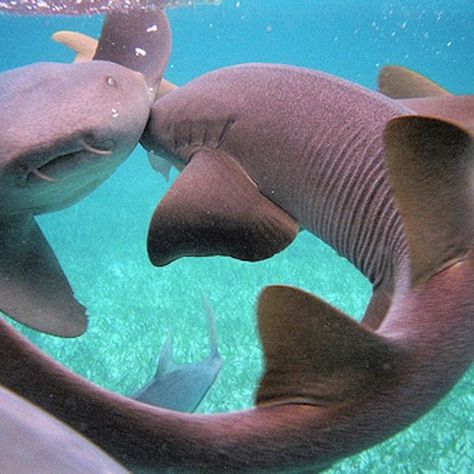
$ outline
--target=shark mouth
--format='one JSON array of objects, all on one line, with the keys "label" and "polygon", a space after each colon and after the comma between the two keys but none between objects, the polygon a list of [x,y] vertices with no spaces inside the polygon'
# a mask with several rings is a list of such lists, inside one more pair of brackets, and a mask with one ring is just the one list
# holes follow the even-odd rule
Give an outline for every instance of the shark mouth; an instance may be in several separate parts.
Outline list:
[{"label": "shark mouth", "polygon": [[57,180],[49,175],[54,172],[77,166],[78,161],[80,161],[80,155],[84,153],[90,154],[101,157],[108,156],[112,154],[111,150],[99,148],[82,141],[78,150],[61,155],[56,156],[43,163],[38,167],[29,169],[26,177],[27,181],[33,177],[35,177],[43,181],[53,183]]}]

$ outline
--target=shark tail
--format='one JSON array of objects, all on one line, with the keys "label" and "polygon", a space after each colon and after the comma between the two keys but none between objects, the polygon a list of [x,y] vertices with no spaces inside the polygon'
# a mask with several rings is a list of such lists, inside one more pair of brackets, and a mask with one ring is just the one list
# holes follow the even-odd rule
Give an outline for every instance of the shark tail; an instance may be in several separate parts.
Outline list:
[{"label": "shark tail", "polygon": [[[111,12],[105,18],[99,41],[93,59],[112,61],[143,74],[155,98],[159,91],[160,84],[171,52],[171,37],[170,26],[165,12],[159,9],[152,12],[141,11]],[[134,44],[138,46],[128,51],[126,45]]]}]

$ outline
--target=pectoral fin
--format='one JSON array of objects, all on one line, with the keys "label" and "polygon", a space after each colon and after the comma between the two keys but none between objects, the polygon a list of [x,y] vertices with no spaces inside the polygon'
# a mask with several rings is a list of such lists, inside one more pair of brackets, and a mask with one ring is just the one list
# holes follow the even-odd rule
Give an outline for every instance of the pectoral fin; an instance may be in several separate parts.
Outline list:
[{"label": "pectoral fin", "polygon": [[474,231],[473,193],[474,151],[473,138],[468,132],[454,124],[434,118],[417,116],[406,116],[392,119],[386,127],[384,137],[385,144],[384,157],[390,183],[394,191],[396,202],[400,212],[408,244],[410,257],[412,285],[416,285],[455,263],[461,261],[472,247]]},{"label": "pectoral fin", "polygon": [[162,266],[182,256],[200,256],[219,255],[230,256],[243,260],[261,260],[267,258],[280,251],[290,244],[298,233],[298,226],[295,220],[280,208],[262,195],[243,169],[233,158],[217,150],[204,150],[196,153],[178,177],[156,209],[150,225],[148,237],[148,253],[153,265]]},{"label": "pectoral fin", "polygon": [[258,326],[265,357],[265,370],[257,394],[257,404],[262,405],[288,403],[298,403],[325,406],[341,402],[348,402],[373,389],[379,383],[384,383],[396,372],[401,354],[390,342],[363,327],[333,307],[316,297],[299,289],[285,286],[271,286],[264,289],[259,299],[258,308]]},{"label": "pectoral fin", "polygon": [[2,219],[0,223],[1,227],[0,236],[1,251],[0,258],[0,309],[16,320],[34,329],[54,335],[65,337],[75,337],[81,335],[87,327],[87,320],[84,307],[77,301],[55,255],[34,219],[30,217],[22,217],[10,220]]}]

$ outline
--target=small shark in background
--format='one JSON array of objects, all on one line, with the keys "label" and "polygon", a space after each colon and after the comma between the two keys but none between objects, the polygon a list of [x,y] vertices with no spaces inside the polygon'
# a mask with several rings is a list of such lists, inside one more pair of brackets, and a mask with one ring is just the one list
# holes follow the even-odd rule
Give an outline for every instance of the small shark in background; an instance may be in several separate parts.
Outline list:
[{"label": "small shark in background", "polygon": [[218,350],[216,325],[215,316],[206,297],[202,294],[202,299],[208,321],[210,354],[207,358],[198,363],[176,365],[172,360],[172,338],[170,333],[167,337],[161,352],[156,373],[152,380],[142,389],[131,397],[138,401],[152,405],[183,412],[194,412],[205,396],[215,381],[222,367],[224,362]]},{"label": "small shark in background", "polygon": [[87,323],[85,308],[77,301],[54,253],[34,219],[35,215],[60,210],[77,202],[102,184],[130,154],[137,144],[148,119],[151,105],[155,99],[170,52],[170,35],[168,22],[162,11],[146,14],[140,12],[127,14],[125,25],[122,13],[112,13],[106,18],[93,61],[78,64],[39,63],[5,72],[0,75],[0,238],[0,310],[22,323],[35,329],[58,336],[76,337],[85,331]]},{"label": "small shark in background", "polygon": [[0,386],[0,472],[4,474],[58,473],[69,474],[105,474],[124,474],[128,472],[99,448],[76,432],[39,408],[10,391]]}]

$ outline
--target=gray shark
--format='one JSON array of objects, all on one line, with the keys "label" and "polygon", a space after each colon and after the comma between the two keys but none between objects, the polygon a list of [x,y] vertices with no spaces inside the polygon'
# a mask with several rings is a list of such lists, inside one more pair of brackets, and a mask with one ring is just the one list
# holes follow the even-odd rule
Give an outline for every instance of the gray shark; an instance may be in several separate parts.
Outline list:
[{"label": "gray shark", "polygon": [[183,412],[194,412],[201,402],[216,379],[223,365],[223,360],[218,350],[216,325],[215,316],[204,294],[202,298],[208,321],[209,340],[210,352],[209,356],[201,362],[176,365],[172,360],[172,338],[171,333],[167,336],[161,352],[156,373],[152,380],[137,393],[131,396],[136,400],[152,405]]},{"label": "gray shark", "polygon": [[59,336],[71,337],[79,335],[85,330],[87,322],[84,306],[78,303],[57,259],[35,220],[34,215],[60,210],[77,202],[104,182],[135,148],[146,124],[170,51],[169,27],[165,15],[160,11],[148,14],[138,13],[128,15],[125,27],[121,13],[107,16],[93,62],[75,64],[39,63],[5,72],[0,75],[0,117],[2,124],[0,134],[0,309],[13,318],[35,329]]},{"label": "gray shark", "polygon": [[73,474],[94,473],[125,474],[127,471],[100,449],[82,436],[34,405],[8,390],[0,385],[0,472],[5,473],[25,474],[36,473],[64,473]]}]

